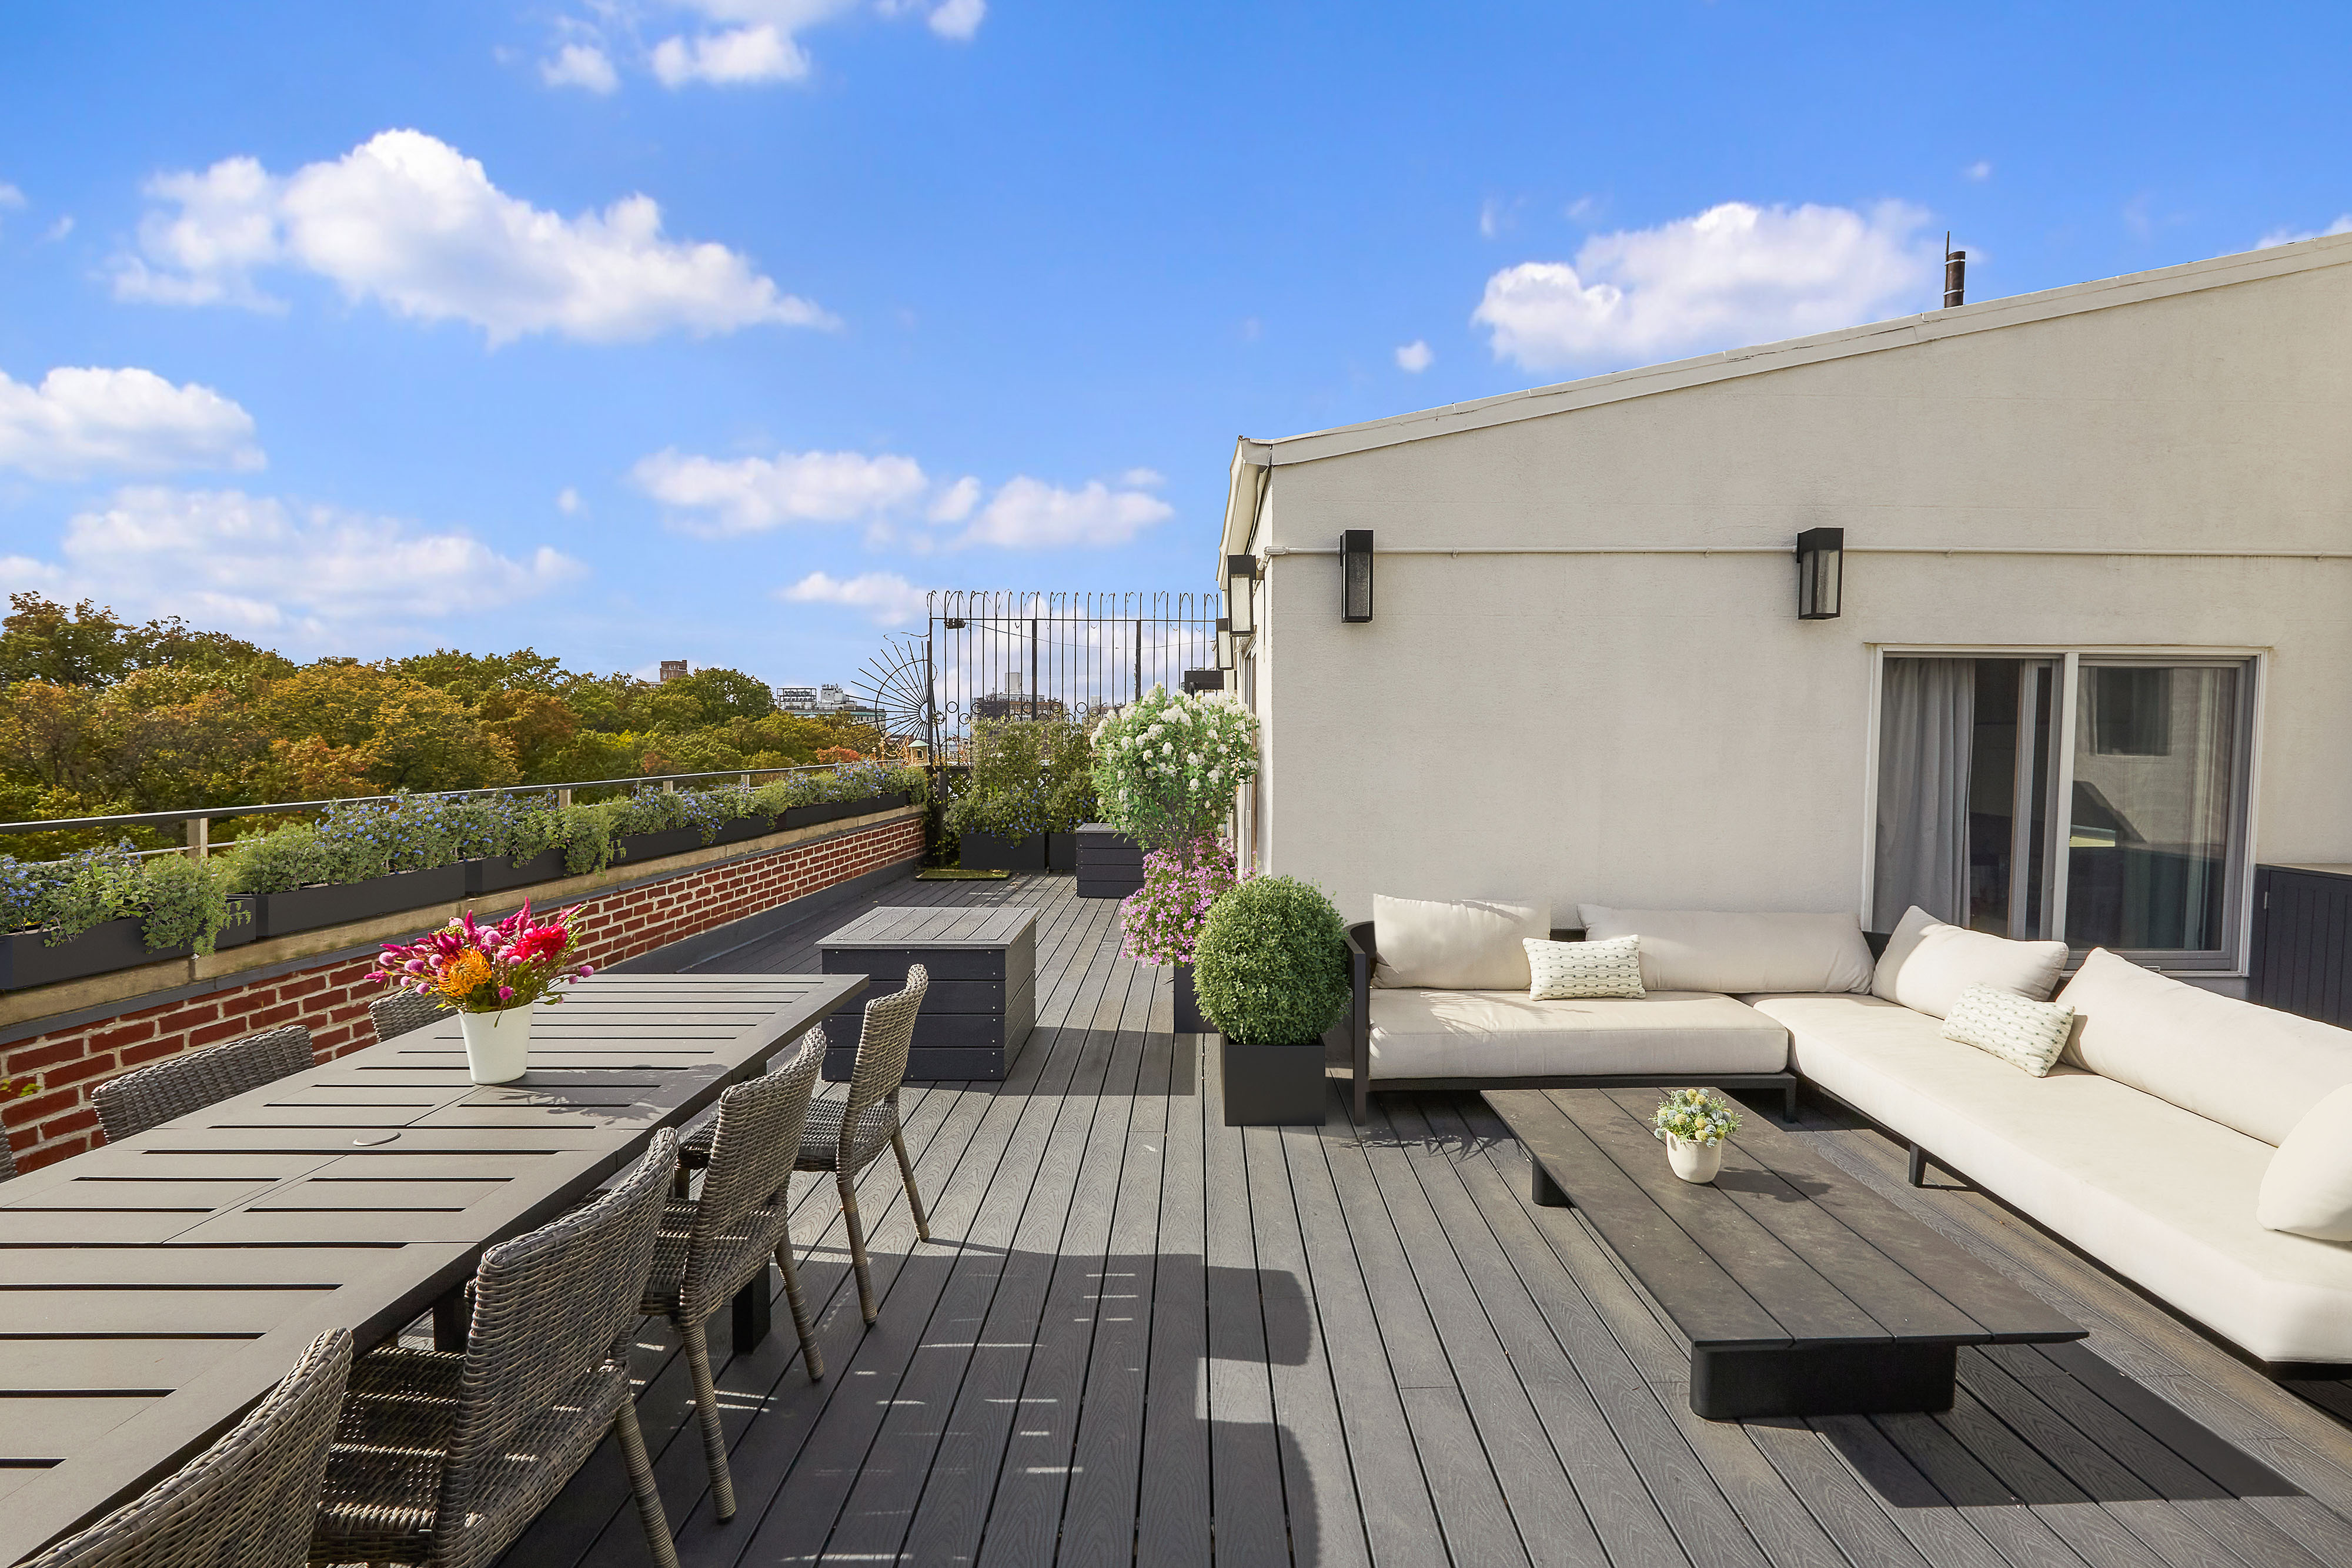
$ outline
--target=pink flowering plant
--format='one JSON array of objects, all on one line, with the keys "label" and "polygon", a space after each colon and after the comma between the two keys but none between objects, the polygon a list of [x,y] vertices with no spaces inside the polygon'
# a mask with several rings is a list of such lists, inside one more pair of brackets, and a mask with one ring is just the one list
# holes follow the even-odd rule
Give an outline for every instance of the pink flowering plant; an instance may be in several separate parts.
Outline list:
[{"label": "pink flowering plant", "polygon": [[1122,902],[1121,912],[1125,956],[1139,961],[1158,964],[1190,964],[1196,942],[1213,901],[1238,884],[1234,852],[1213,838],[1203,838],[1190,843],[1146,853],[1143,887]]},{"label": "pink flowering plant", "polygon": [[487,1013],[564,999],[557,988],[589,977],[594,971],[589,964],[565,965],[577,939],[561,915],[545,924],[533,925],[528,901],[516,913],[494,925],[480,925],[469,910],[454,922],[412,945],[386,944],[369,979],[433,998],[463,1013]]}]

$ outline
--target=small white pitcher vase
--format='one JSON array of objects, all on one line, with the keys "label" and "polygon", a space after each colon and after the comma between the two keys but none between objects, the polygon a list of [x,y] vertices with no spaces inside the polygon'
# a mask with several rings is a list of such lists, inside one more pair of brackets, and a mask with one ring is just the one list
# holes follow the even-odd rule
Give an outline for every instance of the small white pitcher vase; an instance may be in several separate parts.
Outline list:
[{"label": "small white pitcher vase", "polygon": [[521,1078],[528,1070],[535,1004],[487,1012],[460,1013],[470,1081],[479,1084],[507,1083]]},{"label": "small white pitcher vase", "polygon": [[1696,1184],[1712,1183],[1720,1172],[1724,1146],[1720,1141],[1708,1143],[1687,1141],[1669,1132],[1665,1137],[1671,1170],[1679,1179]]}]

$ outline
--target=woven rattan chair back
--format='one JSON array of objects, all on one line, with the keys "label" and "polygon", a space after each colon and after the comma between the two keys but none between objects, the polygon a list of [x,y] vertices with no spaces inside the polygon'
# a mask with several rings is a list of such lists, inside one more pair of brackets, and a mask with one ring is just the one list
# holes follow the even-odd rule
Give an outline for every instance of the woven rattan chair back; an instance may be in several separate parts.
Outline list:
[{"label": "woven rattan chair back", "polygon": [[319,1336],[272,1393],[226,1436],[194,1461],[97,1524],[26,1562],[26,1568],[300,1568],[306,1562],[331,1438],[342,1405],[352,1358],[352,1335],[341,1329]]},{"label": "woven rattan chair back", "polygon": [[0,1127],[0,1182],[13,1179],[18,1173],[11,1144],[4,1127]]},{"label": "woven rattan chair back", "polygon": [[804,1040],[797,1052],[765,1075],[731,1087],[719,1099],[709,1168],[697,1200],[681,1290],[681,1314],[699,1318],[714,1312],[751,1276],[763,1270],[786,1230],[787,1185],[794,1168],[807,1111],[823,1061],[823,1042]]},{"label": "woven rattan chair back", "polygon": [[401,988],[378,998],[370,1003],[372,1021],[379,1042],[417,1030],[451,1015],[451,1010],[436,999],[410,990]]},{"label": "woven rattan chair back", "polygon": [[676,1161],[676,1134],[664,1128],[645,1157],[597,1202],[488,1251],[476,1277],[474,1311],[460,1388],[460,1406],[442,1476],[434,1534],[442,1542],[456,1542],[484,1520],[532,1518],[570,1478],[531,1459],[538,1449],[535,1428],[575,1425],[580,1413],[558,1407],[562,1396],[608,1361],[625,1363]]},{"label": "woven rattan chair back", "polygon": [[928,970],[920,964],[909,965],[903,989],[867,1003],[865,1009],[859,1042],[845,1108],[844,1129],[856,1128],[865,1108],[897,1094],[904,1080],[915,1024],[928,988]]},{"label": "woven rattan chair back", "polygon": [[141,1068],[100,1085],[91,1097],[110,1142],[119,1141],[315,1065],[310,1032],[303,1025],[287,1025]]}]

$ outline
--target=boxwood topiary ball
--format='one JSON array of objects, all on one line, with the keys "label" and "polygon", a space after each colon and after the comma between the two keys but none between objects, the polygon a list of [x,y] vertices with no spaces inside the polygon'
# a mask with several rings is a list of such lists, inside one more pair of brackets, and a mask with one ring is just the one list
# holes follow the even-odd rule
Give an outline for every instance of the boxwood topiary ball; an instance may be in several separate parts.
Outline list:
[{"label": "boxwood topiary ball", "polygon": [[1250,879],[1218,897],[1210,909],[1195,947],[1193,979],[1200,1009],[1226,1037],[1249,1045],[1290,1045],[1315,1041],[1341,1017],[1350,998],[1343,922],[1326,894],[1310,884],[1283,876]]}]

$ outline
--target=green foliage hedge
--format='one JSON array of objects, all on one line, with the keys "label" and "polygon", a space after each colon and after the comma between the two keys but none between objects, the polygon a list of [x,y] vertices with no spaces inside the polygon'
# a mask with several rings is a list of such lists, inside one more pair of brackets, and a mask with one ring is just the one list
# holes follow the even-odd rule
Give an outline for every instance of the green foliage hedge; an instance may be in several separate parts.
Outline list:
[{"label": "green foliage hedge", "polygon": [[1350,999],[1343,922],[1328,897],[1314,885],[1286,877],[1259,877],[1243,883],[1213,902],[1195,946],[1193,978],[1200,1009],[1229,1039],[1252,1045],[1292,1045],[1316,1040],[1342,1016]]}]

